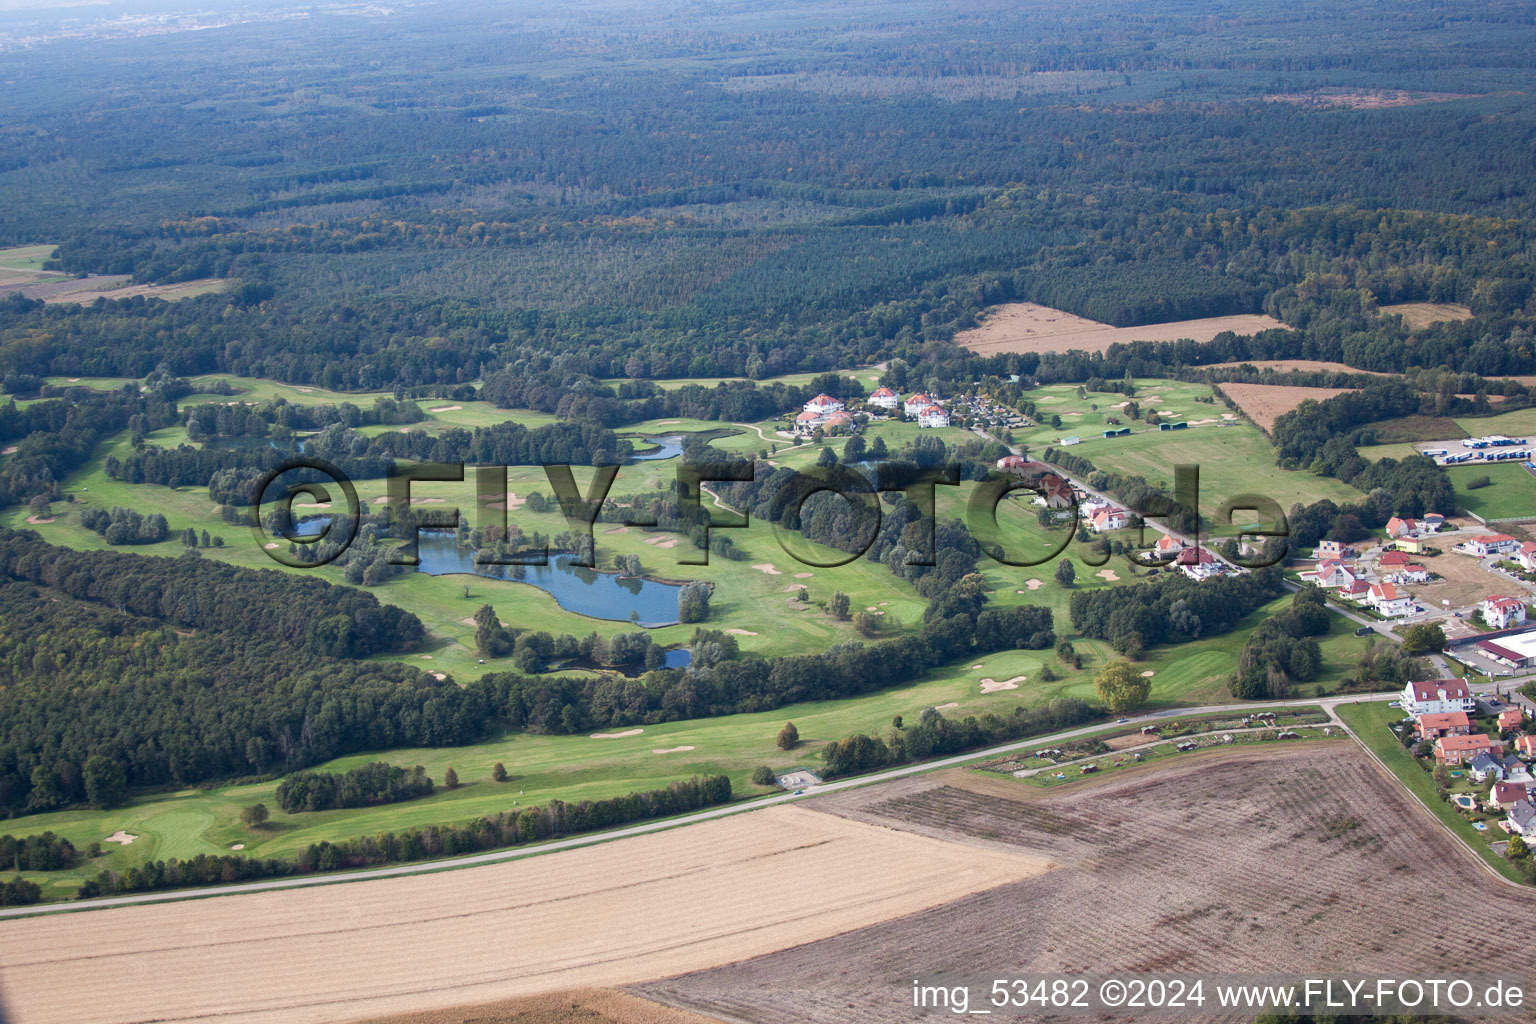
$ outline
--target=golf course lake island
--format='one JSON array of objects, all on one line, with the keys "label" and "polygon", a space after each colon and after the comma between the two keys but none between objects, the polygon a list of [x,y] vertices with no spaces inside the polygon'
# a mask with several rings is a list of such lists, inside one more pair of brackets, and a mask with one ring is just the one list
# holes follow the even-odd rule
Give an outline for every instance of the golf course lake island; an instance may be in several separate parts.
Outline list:
[{"label": "golf course lake island", "polygon": [[663,460],[668,459],[681,455],[683,451],[683,438],[681,434],[670,434],[661,436],[645,437],[641,439],[644,443],[656,446],[653,450],[637,453],[631,457],[635,462]]}]

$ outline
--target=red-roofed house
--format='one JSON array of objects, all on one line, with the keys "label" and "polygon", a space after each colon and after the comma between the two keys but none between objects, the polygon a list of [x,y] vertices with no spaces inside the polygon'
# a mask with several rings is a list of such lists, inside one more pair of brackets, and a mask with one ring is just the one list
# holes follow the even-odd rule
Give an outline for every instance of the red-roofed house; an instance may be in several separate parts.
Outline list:
[{"label": "red-roofed house", "polygon": [[906,399],[903,408],[906,414],[910,416],[916,416],[924,409],[933,404],[929,396],[923,393],[916,393]]},{"label": "red-roofed house", "polygon": [[1388,551],[1383,554],[1378,561],[1378,569],[1382,572],[1394,571],[1412,563],[1411,559],[1408,554],[1400,551]]},{"label": "red-roofed house", "polygon": [[1408,534],[1416,533],[1418,529],[1418,522],[1411,518],[1401,518],[1394,516],[1387,521],[1386,532],[1389,537],[1395,539]]},{"label": "red-roofed house", "polygon": [[823,416],[844,409],[844,403],[837,399],[823,393],[818,395],[804,405],[804,410]]},{"label": "red-roofed house", "polygon": [[1497,782],[1491,789],[1488,800],[1489,805],[1497,809],[1506,809],[1521,800],[1529,800],[1529,788],[1525,784],[1505,782]]},{"label": "red-roofed house", "polygon": [[1341,598],[1360,603],[1368,600],[1370,589],[1370,584],[1360,579],[1339,588],[1338,593]]},{"label": "red-roofed house", "polygon": [[950,415],[945,409],[937,405],[930,404],[918,412],[917,417],[919,428],[927,428],[948,427],[950,423]]},{"label": "red-roofed house", "polygon": [[1460,711],[1471,713],[1477,707],[1465,679],[1452,678],[1434,680],[1412,681],[1403,690],[1403,709],[1414,718],[1424,714]]},{"label": "red-roofed house", "polygon": [[1353,572],[1341,563],[1332,560],[1319,562],[1315,570],[1310,573],[1302,573],[1301,576],[1311,576],[1319,587],[1327,588],[1342,587],[1354,583],[1357,578]]},{"label": "red-roofed house", "polygon": [[1168,534],[1162,534],[1154,546],[1154,550],[1157,555],[1166,557],[1176,555],[1185,548],[1184,542],[1178,538]]},{"label": "red-roofed house", "polygon": [[1372,584],[1365,600],[1377,613],[1385,617],[1397,617],[1409,614],[1414,610],[1414,601],[1411,595],[1399,592],[1394,584],[1390,583]]},{"label": "red-roofed house", "polygon": [[1528,757],[1536,756],[1536,736],[1530,735],[1525,735],[1516,738],[1514,742],[1516,751],[1523,756]]},{"label": "red-roofed house", "polygon": [[1486,557],[1490,555],[1512,553],[1518,551],[1519,543],[1514,537],[1504,534],[1488,534],[1476,536],[1465,542],[1463,546],[1467,551],[1480,557]]},{"label": "red-roofed house", "polygon": [[1056,509],[1069,508],[1073,503],[1073,496],[1071,486],[1062,478],[1053,474],[1042,476],[1039,482],[1044,491],[1044,500],[1047,508]]},{"label": "red-roofed house", "polygon": [[1435,742],[1435,759],[1446,765],[1458,765],[1471,760],[1481,753],[1491,753],[1493,749],[1493,741],[1485,734],[1476,734],[1443,736]]},{"label": "red-roofed house", "polygon": [[1511,707],[1500,712],[1497,722],[1500,732],[1508,731],[1522,727],[1524,720],[1524,713],[1520,707]]},{"label": "red-roofed house", "polygon": [[890,388],[881,386],[868,397],[867,404],[893,412],[899,404],[899,398]]},{"label": "red-roofed house", "polygon": [[1515,556],[1515,560],[1528,571],[1536,571],[1536,542],[1527,542],[1521,544]]},{"label": "red-roofed house", "polygon": [[1445,521],[1445,517],[1438,513],[1427,513],[1420,521],[1420,525],[1423,530],[1428,533],[1437,533],[1444,525]]},{"label": "red-roofed house", "polygon": [[1125,510],[1113,507],[1109,507],[1101,510],[1093,516],[1091,523],[1093,530],[1101,533],[1121,529],[1126,525],[1128,518]]},{"label": "red-roofed house", "polygon": [[1200,547],[1190,547],[1181,551],[1176,558],[1176,564],[1191,578],[1198,582],[1221,573],[1221,565],[1211,553]]},{"label": "red-roofed house", "polygon": [[1430,713],[1419,716],[1417,723],[1419,734],[1423,739],[1433,740],[1448,735],[1469,735],[1473,729],[1469,715],[1461,710],[1453,712]]},{"label": "red-roofed house", "polygon": [[1015,455],[1008,455],[996,461],[996,468],[1007,471],[1016,471],[1021,470],[1028,466],[1030,462],[1022,457]]},{"label": "red-roofed house", "polygon": [[1391,574],[1384,577],[1387,581],[1397,583],[1428,583],[1430,572],[1426,566],[1415,564],[1410,564],[1396,569]]},{"label": "red-roofed house", "polygon": [[1526,622],[1526,605],[1518,599],[1501,595],[1491,595],[1480,603],[1479,608],[1484,619],[1493,629],[1503,629]]}]

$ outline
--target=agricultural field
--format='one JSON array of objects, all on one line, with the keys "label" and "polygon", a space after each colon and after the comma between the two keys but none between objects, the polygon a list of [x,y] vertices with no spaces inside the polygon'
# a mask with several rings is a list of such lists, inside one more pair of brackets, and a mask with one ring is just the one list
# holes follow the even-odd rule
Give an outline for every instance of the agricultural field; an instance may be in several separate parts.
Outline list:
[{"label": "agricultural field", "polygon": [[[835,1020],[840,1007],[860,1006],[862,1021],[910,1021],[912,976],[1015,977],[1073,972],[1245,973],[1331,971],[1343,963],[1362,974],[1443,976],[1486,970],[1487,947],[1478,931],[1446,930],[1438,879],[1450,871],[1476,889],[1480,913],[1490,920],[1524,920],[1536,910],[1536,893],[1492,880],[1359,749],[1347,743],[1292,742],[1189,755],[1047,790],[961,768],[838,794],[811,803],[817,810],[926,836],[972,842],[979,851],[1016,850],[1053,860],[1058,869],[909,917],[745,962],[636,986],[638,994],[695,1012],[755,1024],[785,1020]],[[1180,1016],[1193,1021],[1231,1019],[1214,1013]],[[1392,907],[1392,927],[1382,926],[1383,907]]]},{"label": "agricultural field", "polygon": [[1400,315],[1411,330],[1420,330],[1436,323],[1471,319],[1473,315],[1468,307],[1454,303],[1408,302],[1378,306],[1378,312],[1382,315]]},{"label": "agricultural field", "polygon": [[1232,368],[1242,366],[1250,366],[1263,370],[1274,370],[1282,373],[1289,372],[1328,372],[1387,377],[1397,376],[1396,374],[1358,369],[1338,362],[1308,359],[1287,359],[1283,360],[1251,360],[1236,362],[1209,364],[1204,368],[1213,369]]},{"label": "agricultural field", "polygon": [[1239,383],[1221,384],[1222,389],[1251,421],[1267,433],[1272,431],[1277,418],[1310,398],[1319,402],[1353,390],[1345,388],[1304,387]]},{"label": "agricultural field", "polygon": [[[1115,654],[1105,643],[1075,638],[1084,668],[1075,671],[1048,651],[1006,651],[933,671],[928,679],[847,699],[793,705],[767,712],[648,725],[636,731],[575,736],[502,733],[475,744],[449,748],[410,748],[345,756],[317,767],[340,772],[378,759],[402,766],[423,765],[436,781],[452,766],[462,785],[410,801],[367,808],[286,814],[275,806],[276,781],[144,794],[125,807],[109,811],[73,810],[13,819],[0,831],[21,834],[52,830],[81,848],[122,831],[138,837],[128,845],[104,843],[106,854],[72,871],[29,875],[45,887],[45,896],[65,898],[105,867],[120,871],[147,860],[221,853],[238,843],[249,856],[290,856],[311,843],[473,818],[556,798],[573,802],[657,787],[694,774],[728,774],[738,796],[766,792],[749,781],[753,768],[765,764],[778,772],[801,766],[816,771],[826,744],[856,732],[883,735],[896,715],[913,721],[925,707],[937,707],[947,717],[1009,712],[1060,697],[1095,699],[1092,677]],[[1164,708],[1229,701],[1226,681],[1252,628],[1290,604],[1287,596],[1255,612],[1236,631],[1190,644],[1152,648],[1138,664],[1153,679],[1149,707]],[[1352,670],[1368,641],[1354,636],[1349,622],[1336,615],[1330,636],[1321,639],[1323,663],[1319,681],[1293,687],[1298,700],[1322,693]],[[1060,629],[1066,630],[1066,591],[1051,582],[1032,594],[1055,609]],[[240,809],[262,801],[272,810],[272,821],[258,830],[240,823]],[[802,742],[794,751],[779,751],[774,740],[786,720],[795,722]],[[505,764],[510,780],[499,784],[490,779],[496,761]],[[1049,664],[1058,679],[1044,682],[1040,671]],[[998,594],[999,604],[1026,597]]]},{"label": "agricultural field", "polygon": [[957,344],[984,355],[1012,352],[1058,352],[1076,350],[1093,353],[1106,351],[1113,344],[1137,341],[1169,341],[1187,339],[1205,343],[1226,330],[1241,334],[1252,334],[1272,328],[1283,328],[1284,324],[1266,315],[1246,314],[1205,318],[1131,327],[1118,328],[1060,310],[1026,302],[1001,305],[985,312],[978,326],[960,332],[954,337]]},{"label": "agricultural field", "polygon": [[[111,928],[94,915],[68,914],[10,922],[0,964],[10,1011],[34,1024],[104,1024],[121,1020],[184,1019],[216,1012],[256,1024],[313,1024],[390,1013],[408,1013],[577,987],[623,985],[726,964],[877,924],[1046,873],[1052,863],[1022,850],[987,850],[793,807],[770,808],[673,830],[495,865],[345,885],[128,908],[111,913]],[[384,935],[409,935],[410,956],[380,939]]]},{"label": "agricultural field", "polygon": [[[1536,478],[1518,462],[1485,466],[1456,466],[1447,471],[1454,486],[1458,502],[1469,511],[1489,520],[1529,517],[1536,517]],[[1491,482],[1487,487],[1468,489],[1467,482],[1485,475]]]},{"label": "agricultural field", "polygon": [[78,275],[42,269],[57,247],[51,243],[0,249],[0,296],[15,292],[31,299],[42,299],[46,302],[90,303],[99,298],[116,299],[137,297],[156,298],[171,301],[225,290],[227,281],[211,278],[160,285],[131,285],[129,274]]}]

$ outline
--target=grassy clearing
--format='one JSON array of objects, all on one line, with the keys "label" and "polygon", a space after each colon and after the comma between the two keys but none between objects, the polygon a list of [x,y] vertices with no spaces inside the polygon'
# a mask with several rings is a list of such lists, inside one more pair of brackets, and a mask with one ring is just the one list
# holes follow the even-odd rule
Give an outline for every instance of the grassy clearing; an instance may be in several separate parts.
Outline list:
[{"label": "grassy clearing", "polygon": [[57,247],[54,243],[6,248],[0,248],[0,270],[13,270],[33,272],[41,272],[46,261],[51,258]]},{"label": "grassy clearing", "polygon": [[[1519,463],[1487,466],[1460,466],[1452,468],[1447,472],[1454,486],[1458,501],[1468,510],[1486,519],[1499,519],[1536,516],[1536,478]],[[1486,475],[1490,481],[1489,486],[1469,490],[1466,485],[1470,480]]]},{"label": "grassy clearing", "polygon": [[[1488,847],[1489,839],[1494,830],[1491,825],[1488,833],[1478,832],[1452,804],[1439,798],[1433,776],[1421,768],[1415,758],[1401,744],[1389,726],[1402,719],[1402,712],[1381,702],[1372,702],[1355,705],[1341,705],[1336,711],[1356,734],[1387,766],[1400,781],[1430,809],[1431,813],[1453,832],[1470,843],[1486,861],[1507,878],[1519,882],[1524,880],[1515,867]],[[1496,836],[1503,838],[1501,829]]]},{"label": "grassy clearing", "polygon": [[1513,437],[1530,437],[1536,434],[1536,406],[1491,416],[1458,418],[1454,422],[1465,431],[1467,436],[1484,436],[1494,434],[1501,434]]}]

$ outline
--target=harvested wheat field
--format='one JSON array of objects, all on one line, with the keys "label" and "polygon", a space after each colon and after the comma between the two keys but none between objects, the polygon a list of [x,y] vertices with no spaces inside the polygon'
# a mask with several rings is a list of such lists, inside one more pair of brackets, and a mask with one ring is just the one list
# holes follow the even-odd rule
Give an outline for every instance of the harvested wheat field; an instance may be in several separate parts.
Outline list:
[{"label": "harvested wheat field", "polygon": [[[753,1024],[832,1024],[852,1019],[846,1007],[857,1006],[860,1024],[912,1021],[911,977],[941,972],[956,979],[1054,974],[1327,972],[1342,963],[1364,976],[1441,977],[1484,971],[1489,963],[1486,935],[1448,911],[1436,879],[1451,873],[1476,890],[1479,920],[1522,921],[1536,915],[1536,893],[1494,880],[1353,744],[1297,743],[1195,754],[1045,791],[1002,776],[961,769],[826,796],[813,806],[855,819],[997,849],[1015,849],[1058,861],[1058,870],[865,929],[730,966],[634,987],[636,993],[703,1014]],[[1214,1013],[1179,1015],[1181,1021],[1233,1020]]]},{"label": "harvested wheat field", "polygon": [[1308,399],[1322,401],[1355,389],[1301,387],[1236,383],[1225,383],[1219,387],[1241,410],[1249,419],[1267,433],[1272,430],[1276,419],[1281,415],[1292,410]]},{"label": "harvested wheat field", "polygon": [[713,1020],[610,989],[582,989],[457,1008],[372,1018],[359,1024],[717,1024]]},{"label": "harvested wheat field", "polygon": [[1407,327],[1413,330],[1419,330],[1436,323],[1471,319],[1473,315],[1470,309],[1463,305],[1451,303],[1410,302],[1378,306],[1378,311],[1384,315],[1401,315]]},{"label": "harvested wheat field", "polygon": [[1330,372],[1387,377],[1399,376],[1396,374],[1358,369],[1339,362],[1305,359],[1282,359],[1278,360],[1251,360],[1213,364],[1209,364],[1208,369],[1220,369],[1244,366],[1252,366],[1261,370],[1268,369],[1283,373],[1294,371],[1307,372]]},{"label": "harvested wheat field", "polygon": [[31,1024],[190,1020],[285,1024],[311,1024],[477,1003],[577,988],[622,985],[725,964],[868,926],[1048,871],[1049,860],[1020,849],[983,849],[793,807],[782,806],[541,857],[433,874],[25,919],[6,923],[0,970],[13,1018]]},{"label": "harvested wheat field", "polygon": [[955,343],[984,355],[1005,352],[1059,352],[1074,350],[1104,353],[1112,344],[1136,341],[1167,341],[1185,339],[1206,343],[1225,330],[1245,335],[1285,325],[1266,315],[1245,314],[1122,328],[1118,328],[1034,303],[1012,303],[995,307],[987,313],[977,327],[957,333]]}]

